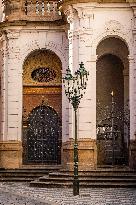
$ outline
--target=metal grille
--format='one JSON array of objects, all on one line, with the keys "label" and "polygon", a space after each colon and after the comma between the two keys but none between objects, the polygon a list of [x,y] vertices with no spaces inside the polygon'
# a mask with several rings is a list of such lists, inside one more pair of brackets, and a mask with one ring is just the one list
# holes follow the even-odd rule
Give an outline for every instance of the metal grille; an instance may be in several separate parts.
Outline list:
[{"label": "metal grille", "polygon": [[98,165],[111,165],[124,164],[123,150],[122,138],[121,133],[117,128],[116,126],[112,132],[112,128],[110,124],[102,124],[104,125],[99,125],[97,128],[97,140],[98,158]]},{"label": "metal grille", "polygon": [[113,96],[113,92],[112,95],[112,101],[111,106],[102,107],[98,102],[97,107],[97,161],[98,165],[127,165],[128,163],[128,157],[129,151],[128,147],[129,131],[129,108],[127,104],[121,108],[122,107],[118,107],[118,103],[114,102]]},{"label": "metal grille", "polygon": [[100,124],[97,125],[97,141],[98,159],[98,165],[121,165],[125,164],[124,152],[123,133],[123,121],[115,117],[114,119],[113,117],[114,123],[113,125],[112,122],[112,118],[109,117],[109,118],[102,120]]},{"label": "metal grille", "polygon": [[33,110],[29,115],[28,126],[24,131],[24,144],[23,142],[24,148],[24,163],[29,164],[56,164],[60,164],[61,159],[61,123],[58,115],[54,109],[48,106],[41,105]]},{"label": "metal grille", "polygon": [[49,68],[42,67],[35,69],[32,73],[31,75],[33,79],[34,80],[40,82],[48,82],[54,80],[55,76],[56,78],[56,73],[53,69]]}]

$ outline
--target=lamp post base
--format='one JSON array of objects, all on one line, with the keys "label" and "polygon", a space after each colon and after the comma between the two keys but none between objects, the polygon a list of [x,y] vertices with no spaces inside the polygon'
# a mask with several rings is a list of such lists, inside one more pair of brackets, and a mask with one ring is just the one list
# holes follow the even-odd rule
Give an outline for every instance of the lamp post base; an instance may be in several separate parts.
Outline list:
[{"label": "lamp post base", "polygon": [[74,196],[79,195],[79,179],[78,178],[74,178],[73,183],[73,194]]}]

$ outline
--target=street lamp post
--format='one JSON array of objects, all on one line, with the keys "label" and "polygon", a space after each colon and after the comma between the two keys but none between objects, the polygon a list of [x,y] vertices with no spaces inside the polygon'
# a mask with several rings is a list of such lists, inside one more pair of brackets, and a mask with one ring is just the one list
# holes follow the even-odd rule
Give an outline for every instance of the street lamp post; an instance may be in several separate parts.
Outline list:
[{"label": "street lamp post", "polygon": [[65,93],[68,98],[69,101],[72,105],[74,110],[75,116],[75,130],[74,147],[74,172],[73,189],[73,195],[79,195],[79,185],[78,168],[78,148],[77,131],[77,110],[80,103],[80,101],[83,97],[83,95],[87,86],[86,80],[87,82],[89,73],[89,71],[88,73],[84,67],[84,65],[82,61],[79,68],[77,71],[76,70],[74,77],[71,73],[71,69],[70,71],[69,66],[67,70],[66,69],[66,74],[64,78],[63,77],[63,81],[65,89]]}]

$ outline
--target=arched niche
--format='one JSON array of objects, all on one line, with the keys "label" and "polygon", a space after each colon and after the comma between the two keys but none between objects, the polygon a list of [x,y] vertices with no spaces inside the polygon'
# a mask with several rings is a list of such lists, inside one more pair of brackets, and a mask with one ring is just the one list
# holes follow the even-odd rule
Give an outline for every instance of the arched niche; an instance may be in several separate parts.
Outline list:
[{"label": "arched niche", "polygon": [[[109,165],[122,164],[127,164],[128,160],[129,138],[129,103],[128,105],[129,99],[129,76],[128,49],[126,45],[123,41],[118,38],[110,37],[102,41],[101,41],[97,47],[97,57],[98,55],[96,66],[96,108],[97,130],[97,134],[98,156],[98,164],[101,165],[105,164]],[[114,138],[114,134],[114,130],[118,136]]]}]

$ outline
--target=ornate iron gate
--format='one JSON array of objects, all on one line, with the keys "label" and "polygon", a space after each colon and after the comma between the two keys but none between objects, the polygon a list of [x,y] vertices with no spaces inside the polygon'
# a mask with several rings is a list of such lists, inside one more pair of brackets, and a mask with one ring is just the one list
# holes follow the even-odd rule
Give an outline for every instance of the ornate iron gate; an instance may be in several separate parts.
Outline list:
[{"label": "ornate iron gate", "polygon": [[24,160],[24,164],[60,164],[61,162],[61,122],[59,117],[55,110],[48,106],[42,105],[38,107],[34,109],[33,109],[29,116],[28,121],[28,125],[24,131],[23,142],[24,154],[23,158]]},{"label": "ornate iron gate", "polygon": [[97,161],[98,159],[98,165],[120,165],[125,163],[124,160],[123,143],[122,139],[122,135],[121,130],[118,129],[117,124],[114,128],[109,124],[103,123],[97,127],[97,144],[98,156]]},{"label": "ornate iron gate", "polygon": [[129,136],[129,111],[128,106],[124,108],[119,107],[117,103],[115,102],[114,101],[113,94],[113,90],[111,94],[112,97],[111,106],[102,107],[98,101],[97,106],[97,162],[98,166],[101,165],[126,165],[128,162],[128,143],[126,143],[124,136],[126,137],[126,135],[128,140]]}]

